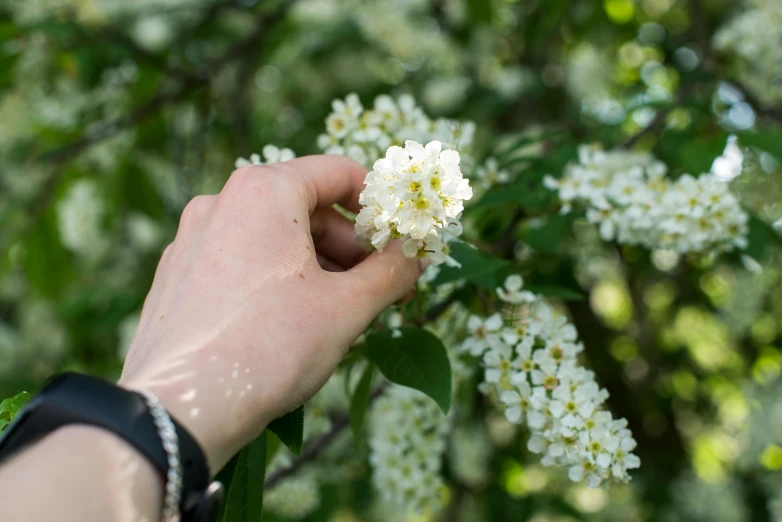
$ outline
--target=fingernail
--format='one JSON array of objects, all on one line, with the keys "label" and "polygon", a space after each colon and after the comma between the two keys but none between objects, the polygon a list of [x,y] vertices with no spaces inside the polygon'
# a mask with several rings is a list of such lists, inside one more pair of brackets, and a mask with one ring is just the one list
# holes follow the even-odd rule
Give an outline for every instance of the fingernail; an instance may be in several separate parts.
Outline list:
[{"label": "fingernail", "polygon": [[424,258],[419,258],[419,265],[420,271],[422,274],[424,270],[431,264],[431,260],[427,257],[422,257]]}]

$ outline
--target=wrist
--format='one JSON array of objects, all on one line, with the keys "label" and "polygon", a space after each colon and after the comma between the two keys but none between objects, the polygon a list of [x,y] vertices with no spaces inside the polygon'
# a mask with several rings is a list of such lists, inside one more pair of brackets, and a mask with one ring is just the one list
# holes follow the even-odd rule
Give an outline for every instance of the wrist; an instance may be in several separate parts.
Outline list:
[{"label": "wrist", "polygon": [[204,453],[211,477],[218,471],[217,467],[221,461],[224,443],[216,433],[214,427],[200,420],[201,413],[199,405],[195,405],[186,392],[174,390],[170,384],[162,385],[140,381],[120,379],[117,383],[119,387],[133,392],[148,391],[155,395],[173,420],[185,428],[196,441]]},{"label": "wrist", "polygon": [[[247,412],[231,411],[239,405],[229,400],[216,400],[209,396],[199,397],[199,391],[190,384],[175,381],[123,379],[116,384],[124,389],[137,392],[143,390],[148,391],[155,395],[171,417],[186,430],[197,442],[204,454],[210,474],[213,477],[241,447],[265,427],[265,423],[259,427],[248,430],[244,422]],[[236,420],[230,422],[231,417]]]}]

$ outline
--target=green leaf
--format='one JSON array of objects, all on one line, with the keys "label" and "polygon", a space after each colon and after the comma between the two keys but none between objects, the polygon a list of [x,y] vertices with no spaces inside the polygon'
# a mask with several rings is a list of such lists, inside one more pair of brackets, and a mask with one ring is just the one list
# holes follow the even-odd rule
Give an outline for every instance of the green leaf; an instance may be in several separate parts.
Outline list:
[{"label": "green leaf", "polygon": [[303,419],[304,415],[303,406],[271,422],[268,427],[290,450],[295,456],[300,456],[303,448]]},{"label": "green leaf", "polygon": [[683,167],[684,171],[696,176],[710,171],[713,162],[717,157],[721,155],[727,142],[727,133],[720,131],[708,137],[701,137],[688,141],[682,141],[679,145],[679,164]]},{"label": "green leaf", "polygon": [[767,249],[770,243],[780,244],[779,237],[769,224],[752,213],[748,223],[748,232],[747,236],[748,244],[745,253],[761,263],[765,257]]},{"label": "green leaf", "polygon": [[740,142],[744,145],[756,147],[773,155],[777,161],[782,162],[782,131],[765,131],[761,132],[744,132],[738,134]]},{"label": "green leaf", "polygon": [[241,450],[236,465],[227,496],[223,518],[223,522],[261,522],[263,509],[263,498],[265,474],[267,441],[267,433],[263,432],[260,436]]},{"label": "green leaf", "polygon": [[531,285],[524,288],[524,289],[539,295],[566,300],[582,300],[586,297],[583,293],[566,287],[554,285]]},{"label": "green leaf", "polygon": [[356,441],[361,440],[365,416],[369,405],[372,384],[375,372],[375,366],[370,363],[364,371],[360,380],[352,397],[350,407],[350,424]]},{"label": "green leaf", "polygon": [[267,430],[267,440],[266,461],[267,467],[277,454],[278,450],[282,447],[282,443],[278,437],[271,431]]},{"label": "green leaf", "polygon": [[548,253],[557,253],[561,242],[561,238],[567,229],[567,226],[572,218],[570,215],[552,215],[540,227],[530,227],[524,230],[522,237],[523,241],[533,248],[541,252]]},{"label": "green leaf", "polygon": [[385,377],[392,382],[421,391],[433,399],[446,414],[449,410],[451,402],[451,369],[445,346],[435,335],[424,329],[408,327],[396,329],[402,334],[395,337],[391,332],[373,333],[367,337],[367,357],[374,362]]},{"label": "green leaf", "polygon": [[494,258],[462,242],[452,242],[451,247],[451,256],[462,265],[462,268],[443,266],[433,284],[437,285],[461,279],[465,279],[492,291],[497,285],[493,274],[498,270],[509,265],[509,262],[501,259]]},{"label": "green leaf", "polygon": [[12,421],[15,416],[30,399],[31,397],[28,392],[22,392],[12,397],[7,398],[0,402],[0,432],[8,424]]},{"label": "green leaf", "polygon": [[554,199],[555,193],[543,185],[545,170],[535,171],[530,170],[524,172],[517,181],[509,185],[496,185],[492,187],[477,201],[468,207],[468,210],[513,203],[520,208],[530,212],[539,212],[549,207]]}]

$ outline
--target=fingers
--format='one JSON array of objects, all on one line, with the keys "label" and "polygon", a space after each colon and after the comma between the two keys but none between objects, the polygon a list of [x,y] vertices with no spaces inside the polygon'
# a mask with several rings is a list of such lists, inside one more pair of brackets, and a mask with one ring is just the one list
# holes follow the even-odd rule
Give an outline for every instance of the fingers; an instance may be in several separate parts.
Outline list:
[{"label": "fingers", "polygon": [[295,175],[300,177],[307,188],[306,194],[307,202],[311,213],[317,208],[328,207],[334,204],[339,204],[352,212],[356,213],[360,211],[358,197],[363,188],[367,169],[349,158],[335,155],[317,155],[297,158],[283,164],[293,170]]},{"label": "fingers", "polygon": [[324,256],[320,254],[316,254],[316,256],[318,263],[323,270],[330,272],[344,272],[347,270],[342,266]]},{"label": "fingers", "polygon": [[367,324],[386,307],[403,298],[412,288],[419,276],[421,270],[418,258],[406,258],[402,251],[402,244],[398,241],[393,241],[386,246],[382,252],[377,251],[340,277],[344,281],[350,286],[352,295],[362,312],[366,312],[364,319]]},{"label": "fingers", "polygon": [[335,262],[345,269],[351,268],[363,260],[369,255],[363,247],[357,243],[353,223],[332,207],[318,209],[313,213],[310,223],[310,229],[316,252]]}]

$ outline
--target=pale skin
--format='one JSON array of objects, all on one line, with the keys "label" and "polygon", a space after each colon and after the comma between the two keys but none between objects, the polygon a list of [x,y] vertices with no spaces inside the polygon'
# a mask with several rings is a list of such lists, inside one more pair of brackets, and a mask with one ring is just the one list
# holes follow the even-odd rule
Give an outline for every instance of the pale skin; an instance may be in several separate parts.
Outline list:
[{"label": "pale skin", "polygon": [[[148,389],[158,396],[172,416],[193,434],[204,450],[213,475],[244,445],[253,439],[271,420],[299,406],[320,389],[353,342],[382,309],[409,293],[422,269],[417,259],[405,259],[398,241],[369,256],[355,241],[352,223],[331,207],[336,203],[356,213],[366,168],[339,156],[310,156],[271,166],[248,166],[235,171],[219,195],[197,197],[185,208],[175,240],[163,253],[118,385],[131,389]],[[0,466],[0,503],[4,521],[158,521],[162,506],[163,482],[143,456],[117,436],[94,427],[72,425],[58,430]]]}]

